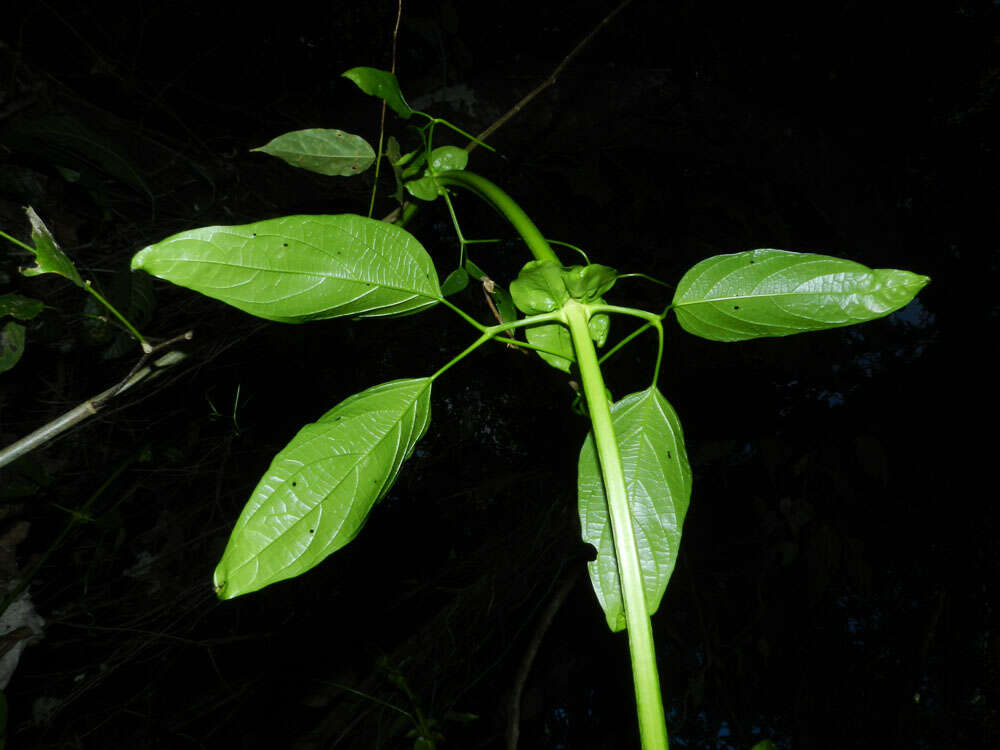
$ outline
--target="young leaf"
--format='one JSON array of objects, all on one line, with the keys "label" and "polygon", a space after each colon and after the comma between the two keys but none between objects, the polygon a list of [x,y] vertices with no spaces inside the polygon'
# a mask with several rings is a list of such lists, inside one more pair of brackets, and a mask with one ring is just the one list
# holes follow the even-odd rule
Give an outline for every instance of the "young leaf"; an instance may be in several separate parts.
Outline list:
[{"label": "young leaf", "polygon": [[414,113],[404,99],[396,76],[391,72],[368,67],[355,67],[341,74],[352,81],[365,93],[383,99],[390,108],[406,120]]},{"label": "young leaf", "polygon": [[854,324],[879,318],[905,306],[929,281],[928,277],[901,270],[869,268],[856,262],[821,255],[769,249],[716,256],[702,261],[689,270],[678,284],[673,301],[673,308],[682,327],[690,333],[715,341],[737,341],[763,337],[775,337]]},{"label": "young leaf", "polygon": [[434,149],[430,154],[428,166],[428,170],[433,173],[437,173],[456,170],[462,170],[467,166],[469,153],[464,149],[459,147],[446,145]]},{"label": "young leaf", "polygon": [[345,316],[364,317],[396,316],[416,313],[442,300],[438,278],[429,254],[412,235],[395,225],[354,215],[289,216],[240,226],[214,226],[183,232],[143,249],[133,257],[131,267],[220,300],[263,319],[294,323]]},{"label": "young leaf", "polygon": [[556,261],[536,261],[526,263],[510,286],[511,295],[517,308],[527,315],[541,314],[553,311],[561,307],[570,297],[565,287],[563,269]]},{"label": "young leaf", "polygon": [[615,269],[597,264],[590,264],[585,266],[573,266],[563,270],[564,283],[568,292],[572,298],[585,303],[593,301],[601,297],[615,284],[618,275]]},{"label": "young leaf", "polygon": [[401,466],[425,432],[430,418],[431,377],[387,382],[350,397],[322,416],[318,422],[306,425],[273,460],[241,514],[213,577],[217,596],[226,600],[304,573],[352,540],[360,531],[371,509],[393,485]]},{"label": "young leaf", "polygon": [[362,137],[334,129],[305,129],[287,133],[273,139],[265,145],[251,150],[263,152],[281,159],[290,165],[328,176],[351,176],[365,171],[375,161],[375,151]]},{"label": "young leaf", "polygon": [[36,266],[20,269],[23,276],[30,277],[48,273],[55,273],[68,279],[81,288],[86,285],[74,265],[58,246],[51,233],[32,207],[26,207],[26,212],[32,228],[31,235],[34,246],[33,251],[36,257]]},{"label": "young leaf", "polygon": [[441,291],[443,296],[447,297],[462,291],[468,285],[470,278],[468,272],[463,268],[457,268],[448,275],[441,286]]},{"label": "young leaf", "polygon": [[569,331],[564,325],[557,323],[529,327],[525,329],[526,340],[531,344],[542,347],[548,351],[535,350],[537,354],[549,365],[568,374],[571,366],[576,360]]},{"label": "young leaf", "polygon": [[[569,331],[563,324],[555,323],[529,327],[525,331],[526,338],[529,343],[542,347],[548,351],[535,350],[537,354],[549,365],[569,374],[571,366],[576,360]],[[610,320],[607,314],[599,313],[591,316],[588,322],[588,328],[592,339],[597,347],[604,346],[609,332]],[[597,303],[604,303],[599,298]]]},{"label": "young leaf", "polygon": [[[676,413],[656,387],[626,396],[612,406],[612,421],[621,455],[628,499],[642,573],[643,584],[649,615],[655,613],[674,569],[691,491],[692,477],[684,445],[682,429]],[[588,435],[580,454],[578,474],[579,509],[583,540],[597,547],[597,560],[588,564],[591,581],[612,632],[623,630],[626,625],[617,561],[602,477],[592,435]]]},{"label": "young leaf", "polygon": [[[434,175],[440,172],[464,169],[468,161],[468,152],[461,148],[453,146],[443,146],[433,150],[430,154],[428,165],[425,169],[423,177],[403,183],[410,194],[419,199],[429,201],[435,200],[437,196],[443,190],[434,179]],[[404,175],[405,177],[409,170],[405,170]]]}]

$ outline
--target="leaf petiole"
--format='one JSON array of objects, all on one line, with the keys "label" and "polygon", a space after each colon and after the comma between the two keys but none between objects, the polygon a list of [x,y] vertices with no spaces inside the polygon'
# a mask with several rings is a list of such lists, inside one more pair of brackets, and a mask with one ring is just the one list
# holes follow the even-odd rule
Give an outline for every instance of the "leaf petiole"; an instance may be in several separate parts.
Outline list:
[{"label": "leaf petiole", "polygon": [[[561,322],[562,318],[559,311],[532,316],[514,322],[487,327],[478,323],[454,306],[449,305],[483,332],[479,338],[429,377],[432,381],[437,379],[442,374],[488,341],[498,337],[500,333],[522,327],[554,322]],[[499,337],[500,341],[512,344],[516,344],[534,349],[548,352],[548,350],[504,337]]]}]

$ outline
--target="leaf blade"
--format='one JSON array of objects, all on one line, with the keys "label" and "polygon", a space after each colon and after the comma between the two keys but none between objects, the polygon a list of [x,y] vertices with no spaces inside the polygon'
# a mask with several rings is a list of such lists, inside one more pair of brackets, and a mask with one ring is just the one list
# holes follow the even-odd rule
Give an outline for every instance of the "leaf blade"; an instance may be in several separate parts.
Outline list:
[{"label": "leaf blade", "polygon": [[262,152],[276,157],[293,166],[327,176],[351,176],[362,173],[374,163],[376,156],[370,144],[359,136],[335,129],[314,128],[289,132],[276,137],[263,146],[250,149],[254,152]]},{"label": "leaf blade", "polygon": [[[622,398],[611,407],[612,421],[621,454],[627,494],[649,615],[655,613],[674,569],[680,542],[683,522],[689,504],[692,480],[679,419],[672,407],[655,386]],[[597,559],[587,564],[591,582],[612,632],[623,630],[626,624],[618,567],[603,481],[592,435],[587,437],[581,450],[578,468],[579,513],[583,539],[597,548]]]},{"label": "leaf blade", "polygon": [[213,226],[182,232],[137,252],[130,266],[219,300],[253,315],[270,320],[294,323],[347,316],[372,317],[407,315],[423,310],[442,300],[438,279],[430,256],[413,236],[395,225],[345,213],[337,216],[291,216],[238,226]]},{"label": "leaf blade", "polygon": [[905,306],[929,281],[928,277],[896,269],[871,269],[859,263],[823,255],[767,249],[710,257],[692,267],[678,283],[672,305],[680,325],[690,333],[714,341],[739,341],[762,337],[784,336],[806,331],[821,330],[869,321],[886,315]]},{"label": "leaf blade", "polygon": [[73,263],[56,242],[52,234],[31,206],[25,208],[31,227],[31,236],[34,247],[31,248],[36,257],[36,265],[20,269],[22,276],[31,277],[49,273],[53,273],[62,276],[81,288],[86,285]]},{"label": "leaf blade", "polygon": [[15,366],[23,355],[25,346],[25,327],[13,321],[8,321],[0,325],[0,373],[6,372]]},{"label": "leaf blade", "polygon": [[380,98],[401,117],[408,119],[414,112],[405,101],[397,79],[394,73],[374,68],[361,66],[345,71],[342,76],[352,81],[365,93]]},{"label": "leaf blade", "polygon": [[402,465],[426,431],[430,417],[431,377],[386,382],[349,397],[322,416],[317,422],[306,425],[273,460],[238,519],[213,579],[219,598],[229,599],[304,573],[352,540],[361,530],[373,506],[385,495],[396,479]]},{"label": "leaf blade", "polygon": [[41,313],[45,306],[41,300],[24,296],[16,293],[7,293],[0,296],[0,318],[9,315],[20,320],[29,320],[34,318]]}]

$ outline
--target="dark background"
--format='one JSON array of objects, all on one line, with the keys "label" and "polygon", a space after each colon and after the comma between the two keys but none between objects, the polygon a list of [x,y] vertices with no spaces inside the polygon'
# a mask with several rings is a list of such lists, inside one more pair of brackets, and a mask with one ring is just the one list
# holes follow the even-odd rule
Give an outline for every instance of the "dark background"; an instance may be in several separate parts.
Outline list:
[{"label": "dark background", "polygon": [[[12,1],[0,10],[0,229],[26,237],[22,205],[32,204],[79,267],[157,339],[195,330],[186,361],[0,474],[0,578],[33,574],[30,592],[45,634],[26,648],[7,691],[9,748],[411,748],[405,711],[434,719],[449,748],[503,748],[509,695],[546,607],[575,580],[540,644],[522,699],[521,748],[637,747],[626,638],[610,634],[586,578],[574,497],[576,456],[586,431],[563,374],[500,346],[481,351],[437,381],[430,431],[357,540],[304,577],[222,604],[211,593],[211,574],[239,511],[272,456],[298,429],[347,396],[381,381],[429,374],[472,340],[472,329],[444,308],[392,322],[265,323],[179,288],[132,279],[127,266],[133,252],[182,229],[301,213],[366,212],[372,177],[324,179],[247,150],[293,128],[336,127],[377,140],[380,105],[338,75],[354,65],[389,66],[395,2],[249,5],[198,3],[68,4]],[[711,254],[765,247],[822,252],[929,275],[933,281],[905,311],[856,328],[728,345],[693,339],[670,322],[661,388],[683,420],[696,483],[677,570],[653,624],[669,728],[675,748],[744,748],[769,737],[781,748],[990,748],[1000,746],[995,414],[1000,6],[996,2],[729,4],[633,1],[573,61],[557,81],[492,137],[497,155],[476,149],[470,166],[509,190],[548,236],[584,246],[594,261],[676,282],[688,267]],[[399,36],[398,75],[410,103],[478,133],[541,81],[614,6],[586,0],[573,3],[407,3]],[[28,258],[4,241],[0,289],[42,298],[51,307],[29,325],[25,357],[0,379],[0,437],[5,445],[118,381],[139,356],[66,280],[18,276]],[[655,348],[644,338],[609,363],[607,381],[617,397],[645,385]],[[457,253],[446,211],[433,204],[410,226],[447,274]],[[473,258],[504,283],[529,256],[517,242],[475,249]],[[455,202],[468,235],[511,237],[511,231],[467,194]],[[639,280],[621,280],[609,299],[661,310],[671,292]],[[458,301],[479,320],[489,320],[480,292],[469,288]],[[415,144],[404,123],[390,116],[387,131]],[[384,182],[376,215],[393,208]]]}]

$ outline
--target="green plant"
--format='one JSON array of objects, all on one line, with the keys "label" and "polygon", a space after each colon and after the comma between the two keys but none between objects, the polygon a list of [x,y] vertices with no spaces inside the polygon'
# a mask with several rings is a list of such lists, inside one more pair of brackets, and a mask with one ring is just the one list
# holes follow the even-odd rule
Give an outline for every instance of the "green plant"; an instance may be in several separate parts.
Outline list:
[{"label": "green plant", "polygon": [[[854,262],[821,255],[766,249],[716,256],[696,264],[680,279],[670,304],[660,313],[606,302],[621,273],[600,264],[562,265],[549,242],[514,201],[493,183],[465,169],[469,153],[452,146],[434,147],[434,128],[454,126],[409,108],[392,73],[359,67],[344,74],[367,93],[379,97],[402,118],[421,117],[421,147],[405,155],[391,138],[386,152],[396,182],[397,224],[355,215],[291,216],[240,226],[205,227],[177,234],[137,252],[131,266],[272,321],[295,323],[339,317],[361,318],[410,315],[440,304],[452,310],[479,332],[473,343],[429,375],[379,384],[348,398],[305,427],[277,454],[240,516],[213,578],[219,598],[229,599],[305,572],[356,537],[373,506],[384,496],[429,424],[432,388],[439,377],[473,351],[492,340],[536,351],[545,364],[578,375],[592,428],[580,452],[578,468],[579,512],[584,539],[598,550],[589,568],[592,585],[612,631],[627,630],[643,748],[668,746],[649,618],[657,609],[674,568],[692,484],[680,420],[657,386],[663,348],[663,320],[672,311],[686,331],[715,341],[737,341],[838,327],[875,319],[905,306],[929,279],[902,270],[873,270]],[[460,228],[448,192],[455,187],[475,193],[506,217],[534,256],[505,290],[466,256],[467,241]],[[297,166],[326,174],[357,174],[377,159],[364,140],[335,130],[311,130],[283,135],[261,149]],[[458,263],[442,285],[429,254],[403,226],[416,208],[405,196],[423,201],[444,200],[461,244]],[[650,328],[657,334],[657,353],[647,388],[614,401],[605,387],[601,367],[607,358]],[[494,306],[497,323],[484,326],[447,299],[472,279],[482,282]],[[607,341],[611,315],[637,318],[642,324],[599,358],[596,351]]]},{"label": "green plant", "polygon": [[[183,359],[183,353],[172,351],[152,359],[179,342],[191,339],[191,331],[155,345],[147,341],[131,322],[97,291],[90,280],[85,280],[71,260],[59,246],[42,220],[30,206],[26,210],[31,227],[31,246],[0,230],[0,236],[23,249],[35,258],[35,265],[19,269],[22,276],[31,277],[46,274],[62,276],[88,293],[94,311],[105,308],[121,328],[126,341],[136,340],[143,353],[140,359],[126,376],[116,384],[19,440],[0,449],[0,467],[7,465],[97,413],[111,400],[140,382],[157,375],[164,369]],[[20,360],[25,348],[25,327],[12,320],[5,323],[0,330],[0,373],[10,369]],[[8,315],[21,320],[29,320],[39,315],[46,307],[40,300],[13,293],[0,295],[0,319]],[[103,330],[107,318],[91,313],[90,317],[100,323],[98,329]],[[119,342],[115,342],[109,351],[119,349]]]}]

